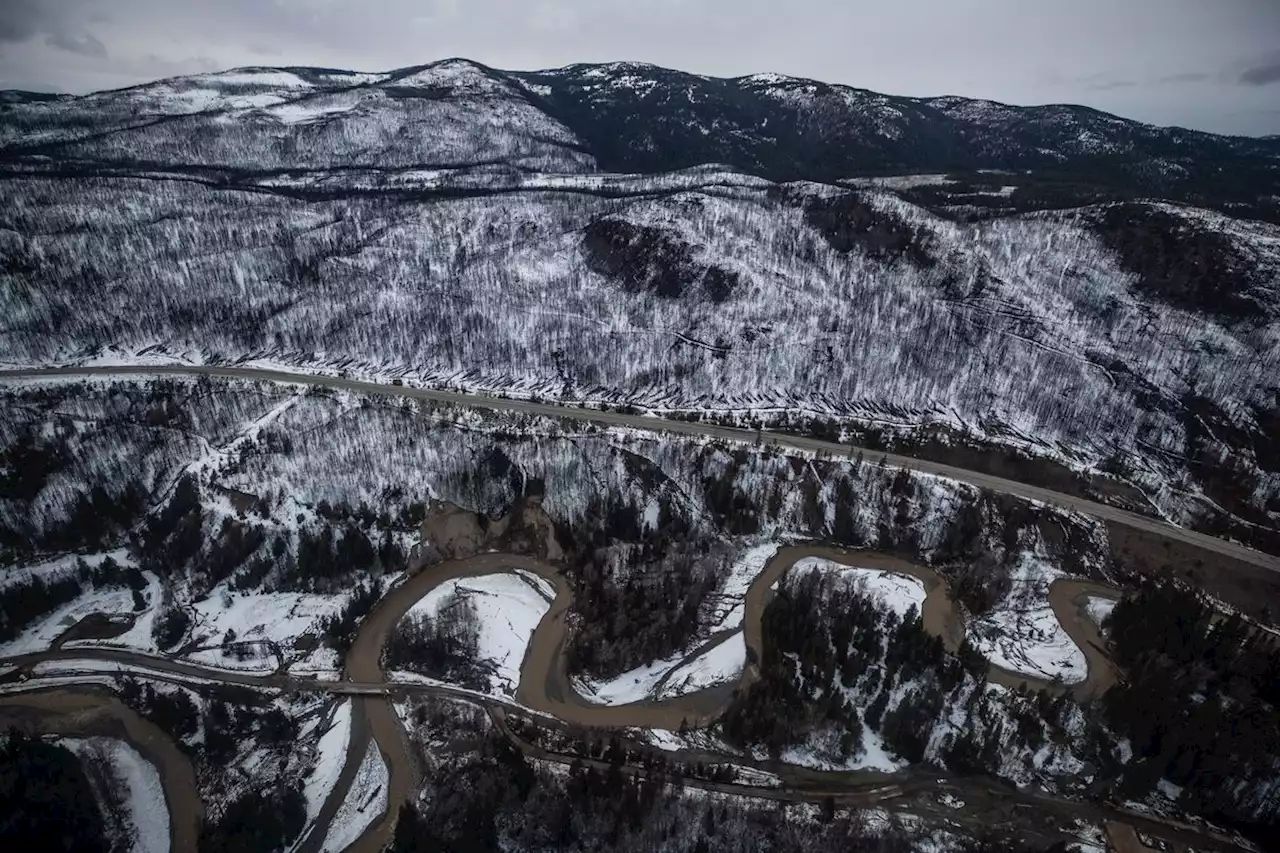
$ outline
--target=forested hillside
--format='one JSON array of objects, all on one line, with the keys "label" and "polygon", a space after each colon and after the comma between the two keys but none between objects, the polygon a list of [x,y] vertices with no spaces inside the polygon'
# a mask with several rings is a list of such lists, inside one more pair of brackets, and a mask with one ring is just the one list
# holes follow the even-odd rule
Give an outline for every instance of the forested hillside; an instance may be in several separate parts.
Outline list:
[{"label": "forested hillside", "polygon": [[[302,69],[242,69],[69,99],[11,99],[0,111],[0,172],[7,204],[0,213],[1,361],[15,366],[142,357],[203,362],[251,359],[564,399],[626,401],[663,410],[747,410],[766,418],[783,408],[896,432],[945,427],[949,441],[1003,445],[1054,459],[1077,471],[1104,470],[1133,484],[1148,510],[1274,549],[1280,506],[1280,289],[1280,228],[1267,222],[1277,144],[1155,128],[1076,108],[1023,109],[960,99],[910,100],[766,75],[724,82],[629,64],[518,74],[452,61],[379,75]],[[1253,178],[1209,194],[1203,170]]]},{"label": "forested hillside", "polygon": [[[470,541],[465,552],[530,550],[501,518],[529,508],[543,515],[574,598],[564,660],[574,679],[614,679],[665,658],[682,659],[723,627],[744,586],[743,553],[798,538],[891,554],[937,570],[962,604],[975,642],[993,630],[1029,647],[1043,641],[1016,621],[1046,590],[1019,590],[1028,559],[1042,576],[1136,582],[1137,573],[1096,520],[884,465],[875,458],[824,458],[751,447],[413,401],[236,381],[143,379],[136,382],[32,383],[6,389],[0,398],[2,567],[0,642],[33,646],[63,639],[76,614],[112,613],[129,644],[212,665],[335,670],[363,618],[399,572],[459,556],[431,525],[442,499],[475,516],[475,528],[509,538]],[[1124,798],[1203,814],[1257,833],[1276,815],[1274,652],[1256,623],[1221,613],[1179,586],[1153,590],[1116,607],[1111,623],[1114,652],[1131,676],[1092,707],[1065,695],[1023,693],[987,683],[983,656],[973,644],[952,653],[922,626],[917,609],[890,613],[861,586],[819,567],[787,575],[764,610],[760,679],[739,695],[713,735],[746,752],[821,768],[877,758],[896,770],[932,764],[962,776],[982,774],[1080,796]],[[685,807],[646,802],[614,779],[600,799],[579,772],[534,784],[509,758],[482,751],[442,770],[440,785],[491,792],[502,807],[478,816],[456,797],[438,797],[404,831],[403,850],[477,833],[512,832],[526,806],[540,811],[529,831],[554,831],[590,850],[597,825],[542,810],[536,786],[579,801],[638,849],[651,840],[635,822]],[[294,735],[281,708],[243,712],[144,684],[124,691],[129,706],[176,736],[203,767],[285,749]],[[299,762],[272,762],[279,780],[202,771],[201,784],[219,807],[204,828],[210,844],[246,844],[241,828],[286,839],[300,832]],[[433,616],[405,621],[388,647],[388,664],[483,688],[476,612],[456,597]],[[1277,598],[1275,589],[1251,588],[1241,607]],[[1162,637],[1186,625],[1188,642],[1165,648]],[[1125,744],[1152,743],[1143,762]],[[1238,703],[1252,716],[1233,725]],[[263,621],[282,624],[263,638]]]}]

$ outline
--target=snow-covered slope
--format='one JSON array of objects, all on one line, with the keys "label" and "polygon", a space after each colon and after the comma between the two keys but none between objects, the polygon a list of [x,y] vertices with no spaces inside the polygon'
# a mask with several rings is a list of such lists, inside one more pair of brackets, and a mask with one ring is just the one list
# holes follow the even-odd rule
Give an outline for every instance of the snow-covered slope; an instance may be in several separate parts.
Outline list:
[{"label": "snow-covered slope", "polygon": [[[1228,188],[1247,177],[1255,199],[1273,197],[1276,144],[1156,128],[1075,107],[1021,108],[957,98],[907,99],[769,74],[724,81],[627,63],[515,74],[452,60],[375,75],[315,69],[237,69],[71,99],[11,99],[0,108],[0,165],[7,207],[0,217],[0,361],[15,365],[81,361],[110,346],[122,357],[273,361],[372,372],[401,371],[425,381],[577,399],[627,400],[657,408],[789,410],[895,425],[939,424],[1055,457],[1078,469],[1106,465],[1138,486],[1159,511],[1183,522],[1221,511],[1274,530],[1280,498],[1280,227],[1185,205],[1153,201],[1054,209],[1035,173],[1046,162],[1118,197],[1155,190],[1233,210],[1254,202]],[[989,179],[847,180],[868,171],[937,172],[939,138],[955,163],[1012,170]],[[1211,167],[1225,196],[1192,188],[1193,171]],[[1130,158],[1116,175],[1096,173],[1095,157]],[[844,183],[772,183],[781,176],[836,181]],[[984,211],[976,222],[959,215],[960,208]]]}]

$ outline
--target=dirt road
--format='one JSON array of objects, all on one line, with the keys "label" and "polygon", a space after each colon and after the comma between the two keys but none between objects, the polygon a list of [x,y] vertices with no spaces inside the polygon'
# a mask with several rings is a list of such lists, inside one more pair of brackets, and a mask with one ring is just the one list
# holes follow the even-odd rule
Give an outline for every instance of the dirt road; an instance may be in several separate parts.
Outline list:
[{"label": "dirt road", "polygon": [[72,366],[0,371],[0,381],[12,381],[69,378],[144,376],[211,376],[333,388],[366,394],[405,397],[472,407],[558,418],[570,418],[653,431],[712,437],[751,444],[760,439],[771,445],[845,456],[862,453],[871,458],[884,457],[888,466],[933,474],[986,489],[1062,507],[1186,543],[1280,573],[1280,556],[1266,554],[1235,542],[1224,540],[1111,506],[1019,482],[926,460],[799,436],[670,420],[654,416],[625,414],[567,405],[551,404],[380,383],[324,375],[260,368],[227,366],[153,365],[147,366],[76,367]]}]

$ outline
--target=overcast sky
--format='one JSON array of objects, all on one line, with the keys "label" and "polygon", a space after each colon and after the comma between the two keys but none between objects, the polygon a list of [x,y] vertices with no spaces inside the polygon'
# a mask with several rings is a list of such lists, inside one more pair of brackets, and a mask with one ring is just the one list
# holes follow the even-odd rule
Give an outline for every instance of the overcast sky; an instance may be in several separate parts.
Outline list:
[{"label": "overcast sky", "polygon": [[575,62],[638,60],[721,77],[772,71],[905,95],[958,94],[1024,104],[1059,102],[1082,103],[1150,122],[1245,134],[1280,134],[1280,0],[724,0],[147,0],[0,0],[0,87],[81,93],[169,76],[246,65],[311,65],[381,71],[458,55],[507,69],[547,68]]}]

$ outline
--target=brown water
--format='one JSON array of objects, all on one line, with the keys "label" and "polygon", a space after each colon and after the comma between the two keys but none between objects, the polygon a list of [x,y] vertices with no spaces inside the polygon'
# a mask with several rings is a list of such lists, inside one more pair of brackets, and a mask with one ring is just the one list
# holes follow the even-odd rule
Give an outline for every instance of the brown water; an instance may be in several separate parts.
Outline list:
[{"label": "brown water", "polygon": [[[489,553],[429,566],[387,593],[364,621],[346,659],[344,681],[362,685],[386,684],[381,657],[392,630],[411,607],[440,584],[454,579],[523,570],[548,581],[556,591],[549,608],[534,631],[522,663],[517,699],[524,705],[574,725],[616,729],[640,728],[672,730],[709,725],[724,712],[736,691],[760,677],[754,664],[746,667],[736,682],[669,699],[609,706],[593,704],[576,693],[565,671],[563,650],[567,637],[566,616],[573,604],[571,588],[555,565],[523,555]],[[202,810],[190,764],[165,735],[114,699],[88,691],[64,689],[0,696],[0,717],[7,711],[35,719],[41,731],[68,734],[99,733],[114,720],[124,736],[160,769],[171,813],[174,850],[195,850]],[[351,849],[373,853],[390,844],[400,804],[409,801],[420,786],[420,770],[403,726],[388,697],[353,696],[352,731],[344,769],[301,850],[318,850],[372,737],[389,769],[388,811],[372,824]],[[924,628],[955,652],[965,637],[964,613],[952,598],[947,580],[932,569],[874,551],[847,551],[820,545],[796,545],[780,549],[746,591],[743,630],[750,659],[758,660],[763,652],[762,617],[773,586],[800,560],[813,556],[843,565],[904,574],[921,580],[927,593],[921,611]],[[1116,673],[1106,657],[1098,628],[1083,610],[1086,596],[1119,597],[1117,590],[1085,581],[1059,580],[1050,587],[1050,603],[1057,618],[1088,659],[1089,675],[1081,684],[1066,687],[991,666],[987,678],[1006,686],[1069,690],[1078,696],[1094,695],[1114,683]],[[269,678],[227,675],[227,681],[270,682]]]},{"label": "brown water", "polygon": [[171,851],[195,851],[204,810],[191,763],[165,732],[139,716],[113,696],[84,688],[59,688],[0,696],[0,720],[38,733],[74,737],[100,736],[121,739],[132,745],[158,770],[170,816]]}]

